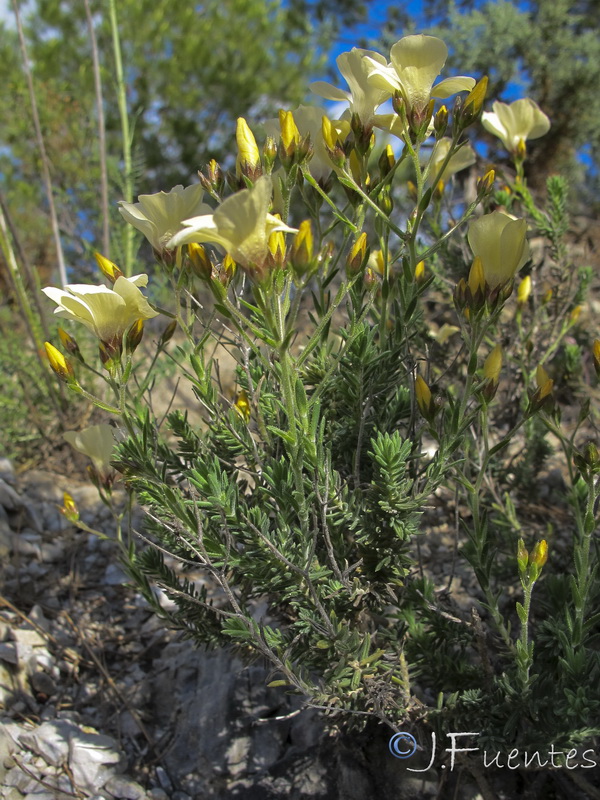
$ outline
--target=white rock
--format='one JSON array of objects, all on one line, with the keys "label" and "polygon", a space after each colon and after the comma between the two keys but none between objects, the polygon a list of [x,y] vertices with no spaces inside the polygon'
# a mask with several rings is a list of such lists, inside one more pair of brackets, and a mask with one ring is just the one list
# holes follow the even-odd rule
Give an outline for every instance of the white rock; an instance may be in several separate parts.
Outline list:
[{"label": "white rock", "polygon": [[105,735],[94,733],[89,733],[78,731],[71,736],[69,744],[69,765],[77,784],[89,791],[103,784],[110,776],[104,765],[118,763],[120,759],[115,740]]},{"label": "white rock", "polygon": [[75,726],[62,721],[53,721],[44,723],[33,731],[22,733],[19,739],[20,743],[40,756],[49,764],[53,766],[59,766],[66,763],[69,752],[69,736],[78,730]]}]

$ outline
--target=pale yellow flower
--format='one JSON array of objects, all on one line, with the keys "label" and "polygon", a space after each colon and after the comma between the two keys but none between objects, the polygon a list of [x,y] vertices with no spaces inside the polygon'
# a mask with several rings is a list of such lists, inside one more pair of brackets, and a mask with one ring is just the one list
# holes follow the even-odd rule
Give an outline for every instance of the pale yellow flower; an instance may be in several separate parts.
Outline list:
[{"label": "pale yellow flower", "polygon": [[184,188],[181,184],[176,186],[168,192],[161,192],[139,196],[136,204],[121,201],[119,211],[125,220],[142,233],[148,239],[155,251],[162,251],[166,244],[181,228],[183,220],[203,214],[209,214],[212,209],[201,201],[204,193],[201,184],[196,184]]},{"label": "pale yellow flower", "polygon": [[437,179],[445,182],[454,174],[474,164],[476,160],[476,155],[470,144],[465,144],[456,152],[451,157],[442,174],[438,176],[439,171],[449,151],[453,141],[449,138],[443,138],[436,142],[431,153],[429,158],[430,168],[427,178],[427,186],[432,185],[433,181]]},{"label": "pale yellow flower", "polygon": [[386,87],[380,88],[369,81],[369,72],[373,63],[385,68],[387,63],[385,58],[377,52],[354,47],[351,51],[340,54],[336,60],[339,69],[348,84],[350,91],[343,90],[321,80],[310,84],[310,89],[316,94],[326,99],[341,102],[348,102],[350,114],[357,114],[364,126],[372,124],[375,116],[375,110],[390,97],[393,91]]},{"label": "pale yellow flower", "polygon": [[480,258],[486,283],[491,290],[511,280],[515,274],[529,259],[529,248],[526,240],[527,224],[525,220],[517,219],[498,210],[470,222],[468,232],[468,241],[474,255]]},{"label": "pale yellow flower", "polygon": [[78,432],[74,431],[68,431],[63,434],[64,438],[74,449],[90,458],[98,474],[106,478],[113,470],[110,464],[115,441],[112,427],[104,422],[84,429]]},{"label": "pale yellow flower", "polygon": [[400,92],[408,108],[420,112],[426,108],[431,98],[445,98],[462,91],[470,91],[476,83],[472,77],[458,76],[445,79],[434,86],[434,82],[443,68],[449,51],[443,41],[436,37],[423,35],[414,35],[404,37],[393,45],[390,52],[391,62],[388,66],[373,59],[366,58],[366,67],[369,71],[369,84],[389,93]]},{"label": "pale yellow flower", "polygon": [[498,102],[493,103],[493,112],[483,112],[482,117],[482,124],[486,130],[500,138],[505,148],[511,153],[515,153],[520,143],[530,139],[536,139],[546,134],[550,128],[550,120],[533,100],[524,97],[509,104]]},{"label": "pale yellow flower", "polygon": [[272,179],[268,176],[261,176],[252,188],[241,190],[222,202],[213,214],[199,216],[182,221],[184,227],[166,245],[170,248],[193,242],[209,242],[215,244],[232,257],[236,262],[245,267],[262,267],[269,253],[268,242],[270,235],[277,231],[296,233],[296,229],[289,227],[276,217],[268,212],[271,201],[272,189]]},{"label": "pale yellow flower", "polygon": [[61,289],[53,287],[44,288],[43,292],[58,305],[54,313],[59,317],[74,320],[82,323],[103,342],[111,342],[122,337],[135,321],[153,318],[159,314],[150,305],[138,287],[147,285],[148,275],[142,274],[128,279],[122,276],[118,277],[111,289],[101,285],[70,284]]}]

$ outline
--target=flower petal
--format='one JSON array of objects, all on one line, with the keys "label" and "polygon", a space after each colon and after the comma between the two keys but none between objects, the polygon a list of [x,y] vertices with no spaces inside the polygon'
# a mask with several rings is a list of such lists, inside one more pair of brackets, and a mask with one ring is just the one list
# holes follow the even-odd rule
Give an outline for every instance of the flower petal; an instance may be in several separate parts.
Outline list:
[{"label": "flower petal", "polygon": [[68,431],[63,434],[63,438],[76,450],[89,457],[100,474],[107,475],[111,470],[110,462],[115,443],[113,428],[104,422],[84,429],[78,432],[74,431]]},{"label": "flower petal", "polygon": [[431,91],[431,96],[437,98],[446,98],[462,91],[471,91],[476,83],[475,78],[464,76],[455,76],[444,79],[434,86]]},{"label": "flower petal", "polygon": [[421,35],[404,37],[392,46],[390,54],[392,64],[395,69],[402,87],[403,94],[411,106],[422,107],[429,101],[432,85],[444,66],[448,52],[445,43],[437,37]]},{"label": "flower petal", "polygon": [[319,96],[329,100],[340,102],[349,101],[351,100],[351,96],[349,92],[338,88],[324,81],[317,81],[309,84],[309,88],[311,91]]}]

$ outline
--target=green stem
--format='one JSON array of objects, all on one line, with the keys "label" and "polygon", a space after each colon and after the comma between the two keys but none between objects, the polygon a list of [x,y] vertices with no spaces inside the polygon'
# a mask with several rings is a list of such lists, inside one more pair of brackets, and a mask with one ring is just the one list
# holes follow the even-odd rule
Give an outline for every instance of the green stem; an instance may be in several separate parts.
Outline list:
[{"label": "green stem", "polygon": [[[126,89],[123,70],[120,40],[115,0],[109,0],[109,14],[112,37],[114,55],[118,103],[122,138],[124,173],[124,187],[125,202],[133,203],[133,182],[131,152],[132,141],[130,132],[127,106]],[[133,264],[133,253],[134,231],[133,226],[127,225],[125,232],[124,272],[126,277],[131,277]]]},{"label": "green stem", "polygon": [[522,658],[526,660],[519,663],[518,667],[522,684],[524,690],[528,689],[530,672],[532,664],[532,660],[529,654],[529,643],[528,630],[532,595],[534,583],[522,583],[524,592],[524,601],[523,605],[524,613],[524,620],[521,625],[520,641],[522,648]]},{"label": "green stem", "polygon": [[338,209],[336,205],[331,199],[328,194],[324,192],[317,182],[312,176],[307,168],[303,168],[302,173],[305,179],[318,193],[327,203],[331,207],[334,214],[337,218],[350,228],[353,233],[357,233],[359,229]]}]

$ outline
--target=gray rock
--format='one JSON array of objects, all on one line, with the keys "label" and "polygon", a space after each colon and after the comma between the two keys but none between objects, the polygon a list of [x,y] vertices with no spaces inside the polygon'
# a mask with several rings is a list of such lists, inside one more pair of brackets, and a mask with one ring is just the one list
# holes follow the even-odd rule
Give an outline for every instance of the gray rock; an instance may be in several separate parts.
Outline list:
[{"label": "gray rock", "polygon": [[55,542],[53,543],[46,543],[42,544],[40,557],[44,563],[55,563],[64,559],[65,547],[64,542]]},{"label": "gray rock", "polygon": [[0,478],[0,504],[6,509],[10,511],[15,511],[23,508],[23,501],[19,495],[4,479]]},{"label": "gray rock", "polygon": [[2,786],[4,782],[4,778],[8,769],[15,765],[10,757],[16,750],[16,744],[5,728],[5,726],[0,723],[0,786]]},{"label": "gray rock", "polygon": [[[38,781],[34,779],[17,765],[8,770],[4,778],[4,785],[8,787],[12,787],[19,790],[23,794],[36,791],[40,786]],[[30,770],[30,764],[23,759],[24,766]]]},{"label": "gray rock", "polygon": [[105,571],[104,578],[105,583],[112,586],[121,585],[127,582],[128,578],[121,568],[117,564],[109,563]]},{"label": "gray rock", "polygon": [[[0,557],[4,560],[13,547],[12,538],[13,540],[13,534],[7,520],[0,518]],[[0,509],[2,509],[1,505]]]},{"label": "gray rock", "polygon": [[7,708],[10,706],[14,712],[14,694],[17,684],[15,676],[15,670],[11,668],[1,661],[0,662],[0,707]]},{"label": "gray rock", "polygon": [[148,800],[169,800],[169,796],[163,789],[159,788],[154,788],[149,790],[147,794]]},{"label": "gray rock", "polygon": [[50,622],[45,616],[41,607],[37,604],[32,607],[30,612],[28,615],[28,619],[39,628],[40,628],[46,632],[50,632]]},{"label": "gray rock", "polygon": [[156,771],[156,777],[162,789],[172,793],[173,785],[168,775],[162,766],[157,766]]},{"label": "gray rock", "polygon": [[14,483],[16,477],[13,462],[8,458],[4,457],[0,457],[0,479],[1,479],[10,484]]},{"label": "gray rock", "polygon": [[0,645],[0,660],[10,664],[16,665],[18,662],[17,649],[15,643],[11,642],[2,642]]},{"label": "gray rock", "polygon": [[35,692],[45,695],[49,697],[55,693],[56,689],[56,684],[52,677],[43,671],[33,673],[30,677],[30,682]]},{"label": "gray rock", "polygon": [[137,783],[120,776],[113,776],[105,783],[103,788],[109,793],[119,800],[142,800],[146,797],[145,790]]}]

